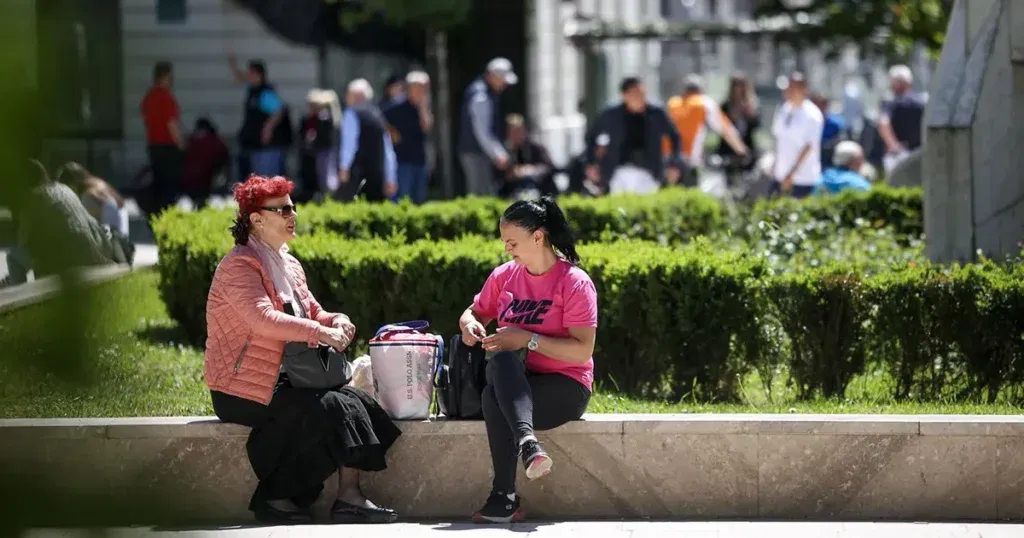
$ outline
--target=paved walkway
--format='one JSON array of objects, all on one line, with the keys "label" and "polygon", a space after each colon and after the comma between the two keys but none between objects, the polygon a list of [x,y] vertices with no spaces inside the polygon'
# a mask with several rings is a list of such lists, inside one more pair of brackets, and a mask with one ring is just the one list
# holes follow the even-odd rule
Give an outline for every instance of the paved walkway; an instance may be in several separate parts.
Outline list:
[{"label": "paved walkway", "polygon": [[[159,536],[163,538],[197,538],[210,536],[221,538],[293,538],[350,536],[361,538],[373,538],[403,536],[407,538],[457,536],[482,537],[515,536],[537,538],[848,538],[1024,538],[1024,525],[992,524],[836,523],[692,522],[574,522],[570,523],[534,523],[509,526],[479,526],[465,523],[449,524],[423,524],[407,523],[377,526],[315,526],[230,528],[211,530],[119,529],[106,532],[105,538],[127,538],[137,536]],[[59,538],[85,537],[88,532],[72,530],[35,530],[23,535],[27,538]]]}]

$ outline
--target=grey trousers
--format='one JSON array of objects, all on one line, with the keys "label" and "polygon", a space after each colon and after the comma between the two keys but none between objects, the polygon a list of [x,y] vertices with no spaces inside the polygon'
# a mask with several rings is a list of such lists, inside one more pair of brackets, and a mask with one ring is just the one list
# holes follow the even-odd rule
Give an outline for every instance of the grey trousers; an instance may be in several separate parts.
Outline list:
[{"label": "grey trousers", "polygon": [[465,176],[467,195],[490,196],[496,196],[498,191],[497,179],[493,162],[483,154],[462,153],[459,157]]}]

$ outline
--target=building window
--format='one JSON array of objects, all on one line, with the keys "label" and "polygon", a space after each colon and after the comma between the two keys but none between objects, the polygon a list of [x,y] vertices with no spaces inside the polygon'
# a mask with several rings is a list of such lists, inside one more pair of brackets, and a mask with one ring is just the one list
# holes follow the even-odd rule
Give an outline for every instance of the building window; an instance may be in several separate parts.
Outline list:
[{"label": "building window", "polygon": [[157,0],[156,7],[157,22],[161,24],[176,24],[185,23],[187,16],[187,0]]}]

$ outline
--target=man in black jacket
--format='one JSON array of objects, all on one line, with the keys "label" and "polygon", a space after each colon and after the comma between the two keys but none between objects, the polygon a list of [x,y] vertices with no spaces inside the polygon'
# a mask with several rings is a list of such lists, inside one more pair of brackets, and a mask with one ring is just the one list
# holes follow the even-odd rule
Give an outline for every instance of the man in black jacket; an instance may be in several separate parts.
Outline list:
[{"label": "man in black jacket", "polygon": [[[663,176],[669,184],[676,184],[679,180],[682,165],[680,135],[663,108],[647,102],[643,84],[638,78],[628,77],[622,81],[620,88],[623,101],[604,110],[591,125],[585,138],[588,180],[607,186],[604,190],[611,193],[628,192],[647,194],[655,192],[661,188]],[[662,143],[667,136],[671,144],[670,156],[667,163],[662,160]]]},{"label": "man in black jacket", "polygon": [[343,186],[339,191],[344,199],[349,200],[360,194],[370,201],[384,201],[395,195],[397,191],[397,159],[386,121],[381,111],[373,102],[373,88],[366,79],[356,79],[348,85],[346,99],[347,107],[342,117],[339,178]]},{"label": "man in black jacket", "polygon": [[236,58],[232,52],[229,56],[229,63],[236,82],[247,85],[243,123],[238,135],[241,151],[249,158],[249,170],[253,173],[270,177],[285,174],[285,152],[291,144],[293,135],[287,107],[274,87],[268,82],[266,68],[262,62],[254,60],[249,62],[247,70],[243,71],[238,67]]}]

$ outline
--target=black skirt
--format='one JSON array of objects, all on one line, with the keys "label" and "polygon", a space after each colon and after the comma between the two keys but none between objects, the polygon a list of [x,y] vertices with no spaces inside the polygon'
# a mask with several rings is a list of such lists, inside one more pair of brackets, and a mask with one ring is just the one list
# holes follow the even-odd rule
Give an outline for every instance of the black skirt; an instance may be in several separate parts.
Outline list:
[{"label": "black skirt", "polygon": [[259,483],[250,503],[250,510],[258,510],[268,500],[289,499],[303,507],[309,506],[319,497],[326,479],[343,467],[369,471],[380,471],[386,468],[386,453],[402,433],[376,401],[364,391],[347,386],[337,390],[297,389],[288,384],[286,375],[282,375],[268,407],[256,402],[214,391],[212,397],[215,414],[224,422],[239,424],[252,428],[247,443],[248,457]]}]

